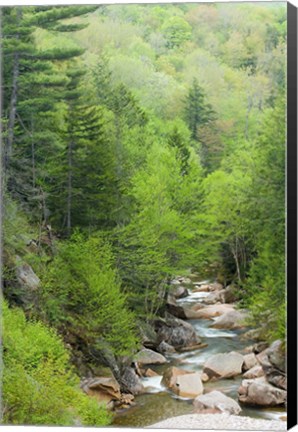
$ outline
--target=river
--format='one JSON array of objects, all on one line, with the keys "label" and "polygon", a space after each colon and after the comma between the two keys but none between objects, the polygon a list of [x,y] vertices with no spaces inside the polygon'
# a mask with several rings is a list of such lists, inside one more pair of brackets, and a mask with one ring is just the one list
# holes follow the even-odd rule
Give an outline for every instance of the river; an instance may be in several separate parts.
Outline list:
[{"label": "river", "polygon": [[[170,366],[176,366],[183,369],[195,371],[202,371],[203,365],[209,356],[214,354],[235,351],[240,351],[254,342],[240,339],[243,330],[222,330],[211,328],[213,321],[209,320],[200,319],[198,320],[188,320],[193,326],[204,343],[209,345],[202,349],[182,353],[178,353],[167,355],[168,363],[161,366],[149,366],[152,370],[156,371],[159,375],[151,378],[143,378],[142,381],[146,389],[147,393],[135,397],[135,406],[117,413],[112,424],[113,426],[134,427],[143,427],[176,416],[193,413],[193,409],[192,400],[178,397],[161,385],[162,374],[164,370]],[[203,388],[210,390],[219,390],[236,400],[238,399],[237,392],[242,380],[241,376],[231,379],[223,379],[205,383]],[[265,409],[259,408],[251,408],[242,405],[242,411],[240,415],[266,419],[277,419],[287,413],[284,408]],[[191,293],[188,297],[178,300],[177,303],[183,305],[192,306],[198,302],[202,302],[209,293]]]}]

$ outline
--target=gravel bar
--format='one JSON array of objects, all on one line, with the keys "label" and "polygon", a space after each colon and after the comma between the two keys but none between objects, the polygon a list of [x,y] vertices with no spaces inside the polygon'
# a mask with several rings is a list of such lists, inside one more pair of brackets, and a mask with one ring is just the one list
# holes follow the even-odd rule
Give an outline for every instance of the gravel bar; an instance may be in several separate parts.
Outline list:
[{"label": "gravel bar", "polygon": [[224,414],[196,414],[184,415],[171,418],[162,421],[146,427],[148,428],[181,429],[193,429],[202,430],[206,429],[209,430],[213,429],[218,430],[243,430],[247,431],[251,430],[266,431],[283,431],[287,430],[287,424],[285,421],[277,420],[271,420],[259,419],[248,417],[231,415],[222,413]]}]

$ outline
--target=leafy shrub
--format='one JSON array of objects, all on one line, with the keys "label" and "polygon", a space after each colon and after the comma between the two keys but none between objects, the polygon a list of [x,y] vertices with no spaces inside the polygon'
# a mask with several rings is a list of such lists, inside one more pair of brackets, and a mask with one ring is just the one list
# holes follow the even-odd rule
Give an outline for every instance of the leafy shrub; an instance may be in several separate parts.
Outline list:
[{"label": "leafy shrub", "polygon": [[69,355],[62,342],[61,338],[51,329],[39,322],[27,321],[21,309],[9,309],[5,301],[2,308],[3,312],[3,360],[4,364],[3,373],[3,421],[7,424],[57,425],[64,426],[79,425],[99,426],[108,425],[110,417],[105,408],[101,406],[94,400],[85,395],[79,388],[79,379],[74,373],[69,362]]}]

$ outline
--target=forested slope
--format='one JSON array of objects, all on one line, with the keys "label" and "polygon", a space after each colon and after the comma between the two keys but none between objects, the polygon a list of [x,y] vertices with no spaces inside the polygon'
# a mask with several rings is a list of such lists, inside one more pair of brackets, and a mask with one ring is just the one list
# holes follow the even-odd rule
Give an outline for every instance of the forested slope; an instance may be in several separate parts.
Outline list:
[{"label": "forested slope", "polygon": [[[96,7],[4,7],[2,14],[3,50],[3,82],[4,236],[3,265],[4,321],[4,421],[11,423],[106,425],[110,420],[104,409],[98,413],[91,399],[78,392],[77,376],[94,376],[109,367],[123,391],[128,388],[126,367],[139,346],[144,329],[157,316],[163,316],[170,281],[177,275],[199,274],[203,278],[236,285],[239,303],[250,311],[250,325],[258,328],[260,340],[285,339],[285,72],[286,8],[284,4],[247,4],[108,5]],[[59,379],[65,388],[62,407],[53,398],[47,407],[41,406],[36,393],[30,390],[17,401],[18,389],[11,385],[16,373],[22,382],[47,386],[50,380],[56,395]],[[49,346],[48,350],[37,349],[23,356],[27,346]],[[57,364],[57,349],[64,353]]]}]

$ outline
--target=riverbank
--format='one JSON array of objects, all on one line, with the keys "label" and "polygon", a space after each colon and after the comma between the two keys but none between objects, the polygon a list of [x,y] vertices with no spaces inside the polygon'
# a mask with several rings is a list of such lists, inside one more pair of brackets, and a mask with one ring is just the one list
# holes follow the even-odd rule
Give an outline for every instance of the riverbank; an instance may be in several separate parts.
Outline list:
[{"label": "riverbank", "polygon": [[206,429],[209,430],[213,429],[218,430],[254,430],[265,431],[270,430],[279,431],[283,431],[287,429],[287,425],[285,421],[277,420],[270,420],[258,419],[249,417],[224,414],[189,414],[170,418],[160,422],[147,426],[146,428],[155,429],[160,428],[167,429],[193,429],[202,430]]}]

